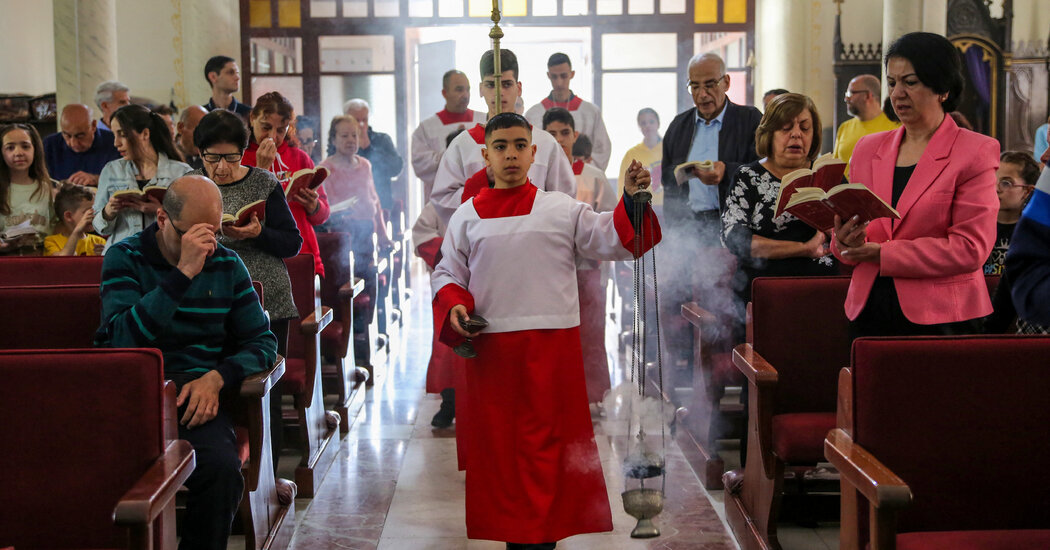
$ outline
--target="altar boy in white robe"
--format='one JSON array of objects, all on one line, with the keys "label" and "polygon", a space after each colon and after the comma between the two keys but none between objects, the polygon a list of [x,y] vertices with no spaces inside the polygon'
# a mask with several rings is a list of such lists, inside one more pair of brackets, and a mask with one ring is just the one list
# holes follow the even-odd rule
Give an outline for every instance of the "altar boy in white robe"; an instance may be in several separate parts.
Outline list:
[{"label": "altar boy in white robe", "polygon": [[[612,530],[611,513],[587,401],[579,333],[580,316],[576,277],[576,257],[598,260],[624,260],[647,251],[660,240],[660,227],[648,204],[641,205],[639,221],[628,215],[636,208],[630,196],[650,184],[650,175],[635,161],[627,172],[624,197],[613,211],[597,214],[587,205],[564,193],[543,191],[530,184],[529,175],[536,149],[530,124],[520,114],[504,113],[491,118],[486,126],[484,157],[493,174],[494,187],[485,187],[456,210],[451,218],[432,280],[435,328],[444,344],[457,345],[470,336],[477,357],[465,361],[468,408],[471,412],[471,436],[466,439],[466,521],[468,538],[506,541],[508,549],[554,548],[558,540],[577,534]],[[486,318],[489,326],[477,334],[469,334],[460,323],[473,313]],[[642,232],[636,237],[635,222]]]}]

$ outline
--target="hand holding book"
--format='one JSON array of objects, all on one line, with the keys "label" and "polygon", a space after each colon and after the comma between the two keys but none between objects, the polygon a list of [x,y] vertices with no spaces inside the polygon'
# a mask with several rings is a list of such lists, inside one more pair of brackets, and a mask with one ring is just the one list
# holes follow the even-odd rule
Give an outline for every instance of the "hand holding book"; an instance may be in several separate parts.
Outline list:
[{"label": "hand holding book", "polygon": [[816,160],[812,169],[801,169],[790,173],[782,179],[777,199],[775,215],[779,216],[786,211],[818,230],[827,232],[835,226],[835,216],[844,219],[857,218],[862,224],[881,217],[900,218],[899,213],[881,198],[861,183],[841,183],[846,165],[843,161],[826,154]]}]

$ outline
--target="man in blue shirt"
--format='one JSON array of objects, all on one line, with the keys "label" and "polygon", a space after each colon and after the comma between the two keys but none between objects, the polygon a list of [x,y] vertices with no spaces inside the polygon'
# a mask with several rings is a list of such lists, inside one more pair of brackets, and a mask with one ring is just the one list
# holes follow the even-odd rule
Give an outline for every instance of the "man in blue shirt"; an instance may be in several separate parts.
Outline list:
[{"label": "man in blue shirt", "polygon": [[218,109],[225,109],[238,115],[247,122],[251,112],[251,105],[238,102],[233,94],[239,90],[240,73],[239,67],[233,58],[227,56],[219,55],[210,58],[205,64],[204,73],[213,93],[207,104],[202,105],[208,112]]},{"label": "man in blue shirt", "polygon": [[82,104],[69,104],[64,107],[61,113],[59,126],[60,132],[46,137],[43,141],[44,154],[49,174],[54,179],[65,180],[78,185],[97,187],[99,176],[105,164],[121,157],[114,145],[114,136],[110,131],[101,129],[93,118],[91,108]]}]

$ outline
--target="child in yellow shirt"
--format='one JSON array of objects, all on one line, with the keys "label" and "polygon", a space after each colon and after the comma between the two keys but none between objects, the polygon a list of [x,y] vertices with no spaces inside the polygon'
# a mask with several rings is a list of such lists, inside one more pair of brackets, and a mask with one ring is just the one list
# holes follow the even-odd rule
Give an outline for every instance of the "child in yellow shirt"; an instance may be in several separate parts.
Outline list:
[{"label": "child in yellow shirt", "polygon": [[90,227],[95,213],[93,207],[94,195],[83,187],[75,185],[65,185],[57,194],[54,200],[54,208],[58,223],[55,233],[44,239],[44,256],[66,256],[101,255],[106,242],[104,238],[87,232]]}]

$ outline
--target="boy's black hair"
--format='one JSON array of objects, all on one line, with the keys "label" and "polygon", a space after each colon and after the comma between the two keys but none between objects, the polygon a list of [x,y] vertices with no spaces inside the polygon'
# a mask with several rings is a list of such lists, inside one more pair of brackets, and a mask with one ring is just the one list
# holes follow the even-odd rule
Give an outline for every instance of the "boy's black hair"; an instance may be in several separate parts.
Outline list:
[{"label": "boy's black hair", "polygon": [[204,75],[210,89],[212,87],[212,83],[208,77],[211,72],[220,73],[227,63],[235,61],[233,58],[222,55],[218,55],[210,58],[206,63],[204,67]]},{"label": "boy's black hair", "polygon": [[532,127],[529,123],[523,116],[516,113],[501,113],[489,119],[485,127],[485,138],[487,142],[493,132],[498,130],[507,129],[515,127],[525,128],[531,135]]},{"label": "boy's black hair", "polygon": [[242,153],[248,144],[248,131],[243,120],[238,116],[224,109],[217,109],[210,112],[201,119],[193,134],[193,139],[195,147],[202,152],[213,145],[223,143],[235,144]]},{"label": "boy's black hair", "polygon": [[[519,70],[516,56],[510,49],[500,49],[500,55],[501,71],[505,72],[509,70],[513,72],[514,79],[517,80],[519,76]],[[495,73],[494,60],[494,54],[492,50],[488,50],[482,56],[480,62],[480,74],[482,79]]]},{"label": "boy's black hair", "polygon": [[585,134],[580,133],[578,136],[572,148],[571,153],[572,157],[589,158],[592,156],[593,146],[589,137]]},{"label": "boy's black hair", "polygon": [[545,112],[542,118],[542,125],[544,130],[548,129],[549,124],[555,122],[560,122],[567,125],[575,131],[575,123],[572,115],[567,109],[556,107]]},{"label": "boy's black hair", "polygon": [[547,64],[548,68],[558,65],[563,64],[568,64],[570,69],[572,68],[571,59],[564,53],[558,52],[551,55],[548,60]]},{"label": "boy's black hair", "polygon": [[82,186],[71,184],[64,184],[60,188],[54,199],[54,210],[56,215],[56,219],[61,223],[64,219],[64,213],[68,211],[76,211],[85,200],[93,203],[94,195]]}]

